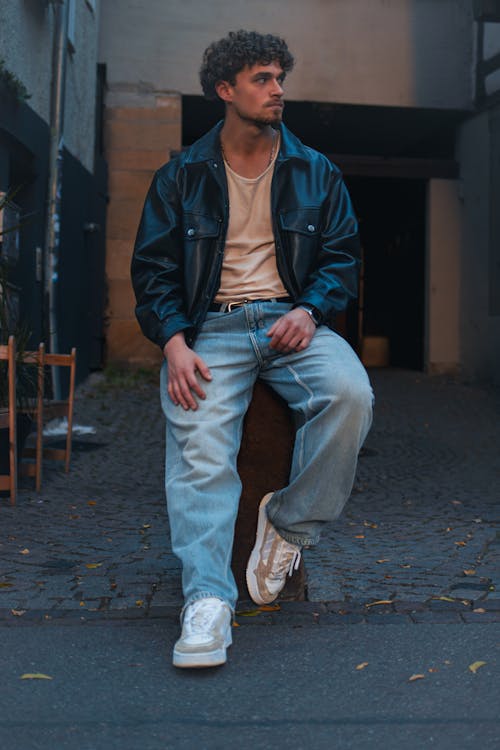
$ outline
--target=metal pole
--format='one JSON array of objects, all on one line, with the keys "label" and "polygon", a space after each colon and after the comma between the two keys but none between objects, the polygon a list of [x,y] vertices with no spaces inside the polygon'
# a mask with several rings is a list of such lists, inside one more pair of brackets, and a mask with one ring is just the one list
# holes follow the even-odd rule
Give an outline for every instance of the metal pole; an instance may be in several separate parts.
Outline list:
[{"label": "metal pole", "polygon": [[[47,228],[46,239],[46,270],[45,279],[49,310],[49,331],[50,351],[55,353],[59,351],[58,338],[57,297],[60,238],[63,153],[64,139],[63,135],[64,125],[64,102],[67,52],[68,0],[53,0],[54,22],[51,101],[50,143]],[[60,378],[58,368],[52,367],[52,375],[53,395],[56,400],[61,398]]]}]

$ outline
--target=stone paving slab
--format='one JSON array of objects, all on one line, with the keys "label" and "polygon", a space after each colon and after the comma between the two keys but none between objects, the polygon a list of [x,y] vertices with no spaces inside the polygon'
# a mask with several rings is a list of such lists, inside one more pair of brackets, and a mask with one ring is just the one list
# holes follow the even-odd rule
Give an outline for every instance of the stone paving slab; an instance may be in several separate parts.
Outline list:
[{"label": "stone paving slab", "polygon": [[[341,518],[328,526],[318,547],[305,550],[309,600],[313,603],[329,602],[330,615],[380,624],[400,617],[434,622],[447,617],[463,623],[494,619],[499,615],[500,543],[497,529],[500,494],[500,391],[483,385],[462,383],[406,371],[378,370],[370,372],[376,396],[375,422],[361,455],[354,492]],[[163,494],[164,430],[156,377],[147,375],[114,380],[98,374],[78,388],[75,409],[76,424],[95,427],[94,435],[76,436],[70,475],[46,462],[41,494],[37,495],[29,478],[22,479],[17,507],[11,509],[7,499],[0,499],[0,620],[19,623],[23,617],[69,619],[105,617],[154,617],[154,613],[171,609],[177,613],[181,602],[180,565],[169,549],[169,533]],[[391,602],[384,613],[375,605],[367,611],[366,605],[382,600]],[[456,602],[458,609],[438,608]]]}]

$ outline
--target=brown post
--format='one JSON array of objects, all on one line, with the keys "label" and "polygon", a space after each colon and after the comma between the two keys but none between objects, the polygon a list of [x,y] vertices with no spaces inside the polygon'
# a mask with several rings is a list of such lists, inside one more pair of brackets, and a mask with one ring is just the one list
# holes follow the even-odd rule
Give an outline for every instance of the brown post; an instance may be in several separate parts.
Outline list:
[{"label": "brown post", "polygon": [[[291,413],[284,401],[269,387],[263,383],[257,381],[252,400],[245,419],[242,442],[238,460],[238,469],[243,486],[236,526],[232,565],[241,599],[249,599],[245,578],[246,565],[255,540],[258,508],[261,499],[268,492],[279,489],[288,483],[295,432]],[[301,559],[300,567],[288,581],[279,598],[285,600],[306,600],[306,579],[304,565]]]}]

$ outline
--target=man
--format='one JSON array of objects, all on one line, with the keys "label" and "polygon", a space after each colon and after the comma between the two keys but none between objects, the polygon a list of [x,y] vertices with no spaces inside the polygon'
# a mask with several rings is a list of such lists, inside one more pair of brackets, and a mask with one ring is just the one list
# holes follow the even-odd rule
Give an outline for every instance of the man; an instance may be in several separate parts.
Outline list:
[{"label": "man", "polygon": [[372,393],[366,373],[350,346],[327,325],[356,293],[359,250],[356,221],[339,170],[320,154],[305,146],[282,125],[284,79],[294,60],[282,38],[239,30],[207,48],[199,76],[206,97],[219,98],[225,103],[225,120],[156,173],[145,203],[132,262],[132,275],[137,301],[136,313],[144,334],[161,347],[165,356],[161,382],[162,405],[167,421],[166,492],[173,550],[182,562],[185,603],[181,616],[182,634],[174,647],[173,664],[179,667],[214,666],[225,662],[237,592],[230,567],[235,523],[241,489],[236,464],[245,414],[258,376],[269,384],[289,403],[298,423],[289,486],[271,489],[260,504],[256,541],[247,569],[248,590],[257,604],[269,603],[279,595],[288,574],[298,565],[302,546],[317,544],[322,524],[338,517],[351,492],[358,452],[371,424]]}]

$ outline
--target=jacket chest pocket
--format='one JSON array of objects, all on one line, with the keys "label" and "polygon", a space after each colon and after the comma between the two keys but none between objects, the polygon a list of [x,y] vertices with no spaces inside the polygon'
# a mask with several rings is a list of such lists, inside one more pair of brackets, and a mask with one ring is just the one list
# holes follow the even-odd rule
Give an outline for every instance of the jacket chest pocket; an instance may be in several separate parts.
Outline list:
[{"label": "jacket chest pocket", "polygon": [[219,237],[222,221],[221,219],[199,214],[185,213],[183,223],[183,236],[185,245],[188,247],[194,243],[200,242],[206,239],[213,239]]},{"label": "jacket chest pocket", "polygon": [[320,222],[320,208],[312,207],[304,207],[306,208],[292,209],[280,213],[280,220],[282,229],[287,232],[294,233],[306,238],[317,239],[320,233],[319,220]]},{"label": "jacket chest pocket", "polygon": [[320,215],[321,209],[317,207],[304,207],[296,209],[291,209],[280,214],[280,226],[284,243],[297,275],[298,280],[303,281],[305,276],[309,271],[320,247]]}]

